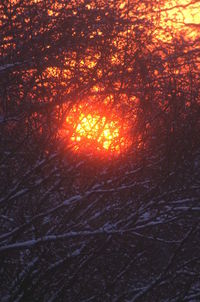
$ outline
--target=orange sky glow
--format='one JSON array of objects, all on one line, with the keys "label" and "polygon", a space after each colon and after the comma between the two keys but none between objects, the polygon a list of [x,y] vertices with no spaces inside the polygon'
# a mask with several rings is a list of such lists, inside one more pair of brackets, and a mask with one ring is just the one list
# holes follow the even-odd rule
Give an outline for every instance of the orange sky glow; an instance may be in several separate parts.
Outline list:
[{"label": "orange sky glow", "polygon": [[[88,150],[101,153],[120,154],[128,149],[131,144],[131,125],[127,122],[128,117],[123,113],[100,101],[98,94],[98,82],[88,94],[88,98],[91,91],[98,96],[99,104],[94,104],[97,100],[93,99],[87,102],[82,100],[79,105],[74,105],[68,113],[63,126],[63,132],[72,145],[75,152],[84,152]],[[111,54],[110,63],[116,68],[121,65],[124,58],[124,39],[123,34],[134,41],[134,24],[135,19],[149,19],[156,26],[153,26],[153,45],[151,50],[160,43],[170,43],[173,38],[183,38],[192,42],[190,47],[195,47],[194,42],[199,45],[200,19],[200,0],[168,0],[159,2],[155,1],[149,6],[150,1],[144,2],[129,0],[122,0],[118,4],[118,8],[122,15],[133,19],[133,30],[131,27],[125,32],[120,33],[122,40],[113,40],[113,49],[117,47],[119,51]],[[66,88],[66,96],[72,88],[67,86],[68,81],[73,78],[73,71],[77,65],[80,70],[88,69],[92,70],[96,68],[101,57],[100,53],[92,51],[89,48],[85,55],[80,61],[76,61],[76,54],[70,53],[69,58],[64,59],[63,68],[52,66],[47,67],[43,76],[54,78],[55,83],[59,83]],[[64,1],[59,2],[51,0],[48,4],[48,15],[51,17],[57,16],[62,9],[67,7],[72,8],[77,2],[72,1],[68,3]],[[15,49],[15,44],[12,35],[4,37],[4,42],[2,49],[7,50],[10,48]],[[91,0],[86,6],[87,9],[95,9],[95,2]],[[97,75],[100,79],[102,74],[102,69],[98,67]],[[21,0],[11,0],[10,4],[16,5]],[[116,84],[121,87],[120,83],[113,83],[113,90],[118,93],[117,89],[114,85]],[[94,34],[101,36],[104,34],[98,29]],[[126,103],[126,96],[118,101],[122,103]],[[43,2],[42,0],[32,0],[36,3]],[[133,14],[131,11],[131,7],[136,10]],[[89,38],[94,39],[93,32]],[[134,104],[130,107],[133,111]],[[76,9],[72,12],[76,15]],[[113,2],[108,1],[111,6]],[[77,101],[75,96],[74,103]],[[135,8],[137,3],[138,9]],[[126,9],[130,7],[130,11]],[[144,13],[148,10],[148,14]],[[0,47],[0,55],[1,53],[1,45]],[[80,0],[80,3],[84,1]]]},{"label": "orange sky glow", "polygon": [[[169,41],[173,37],[178,37],[182,36],[187,40],[193,40],[199,37],[200,15],[200,1],[196,0],[171,0],[169,1],[165,1],[165,4],[161,7],[160,18],[160,24],[157,34],[161,39],[165,41]],[[168,34],[165,33],[166,29],[168,29]]]},{"label": "orange sky glow", "polygon": [[[85,152],[92,151],[93,153],[116,154],[120,154],[126,151],[131,144],[131,139],[128,133],[130,130],[130,125],[125,121],[126,117],[118,116],[116,113],[110,114],[105,105],[92,105],[88,102],[82,102],[81,104],[73,106],[65,120],[64,131],[65,135],[69,138],[72,148],[74,152]],[[184,38],[192,40],[199,36],[200,14],[200,1],[190,0],[173,0],[167,1],[157,9],[153,10],[153,13],[159,14],[159,22],[157,27],[156,25],[155,36],[155,40],[161,40],[164,42],[170,42],[173,37],[179,37],[184,34]],[[93,68],[96,64],[95,58],[94,61],[85,62],[88,67],[89,68]],[[128,3],[127,1],[123,1],[119,9],[125,8]],[[98,60],[98,55],[96,59]]]}]

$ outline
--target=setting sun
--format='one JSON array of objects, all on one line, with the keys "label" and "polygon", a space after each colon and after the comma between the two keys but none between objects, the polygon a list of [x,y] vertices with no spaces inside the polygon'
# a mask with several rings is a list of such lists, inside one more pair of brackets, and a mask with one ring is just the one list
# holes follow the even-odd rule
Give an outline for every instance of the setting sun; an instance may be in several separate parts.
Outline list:
[{"label": "setting sun", "polygon": [[86,103],[81,104],[81,105],[73,107],[66,118],[65,132],[73,145],[73,150],[82,152],[89,151],[93,153],[102,153],[119,154],[127,149],[130,144],[130,139],[127,133],[128,128],[128,124],[123,121],[117,114],[112,114],[107,110],[105,105],[101,106],[94,105],[92,106]]}]

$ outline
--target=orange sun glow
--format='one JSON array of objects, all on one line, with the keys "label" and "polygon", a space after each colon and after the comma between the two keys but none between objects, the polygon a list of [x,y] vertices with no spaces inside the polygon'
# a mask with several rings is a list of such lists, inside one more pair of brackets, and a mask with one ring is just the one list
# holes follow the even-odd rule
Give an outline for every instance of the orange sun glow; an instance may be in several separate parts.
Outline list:
[{"label": "orange sun glow", "polygon": [[107,154],[114,155],[112,154],[118,155],[126,150],[130,144],[130,139],[127,134],[128,130],[128,124],[120,117],[116,114],[107,110],[105,104],[98,105],[96,104],[95,106],[85,102],[73,107],[66,118],[65,131],[65,135],[67,135],[72,145],[73,151],[78,152],[85,152],[98,153],[109,155]]}]

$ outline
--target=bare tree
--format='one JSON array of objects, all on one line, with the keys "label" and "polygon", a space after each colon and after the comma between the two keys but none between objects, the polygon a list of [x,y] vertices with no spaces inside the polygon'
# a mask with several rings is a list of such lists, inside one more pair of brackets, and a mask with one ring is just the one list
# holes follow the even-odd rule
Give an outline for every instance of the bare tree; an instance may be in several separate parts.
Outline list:
[{"label": "bare tree", "polygon": [[[200,90],[199,35],[192,40],[180,35],[174,35],[169,28],[160,28],[162,12],[173,10],[165,7],[163,1],[140,1],[96,0],[50,1],[3,0],[0,5],[0,89],[1,93],[0,100],[0,229],[1,281],[0,288],[2,301],[181,301],[198,301],[200,297],[199,199],[200,193],[200,142],[198,138],[200,127]],[[129,146],[126,151],[109,158],[94,156],[91,150],[87,154],[74,152],[69,133],[65,131],[66,119],[74,108],[86,101],[89,109],[104,108],[107,99],[106,107],[109,113],[117,112],[128,125]],[[185,6],[196,5],[196,0]],[[65,135],[59,135],[63,128]],[[162,31],[159,37],[158,29]]]}]

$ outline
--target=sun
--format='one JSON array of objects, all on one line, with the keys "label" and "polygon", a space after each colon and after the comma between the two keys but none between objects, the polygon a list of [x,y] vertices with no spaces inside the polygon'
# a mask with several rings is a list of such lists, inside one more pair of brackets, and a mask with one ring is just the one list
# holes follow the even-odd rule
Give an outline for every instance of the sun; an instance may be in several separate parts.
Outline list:
[{"label": "sun", "polygon": [[68,138],[69,142],[71,143],[72,149],[75,152],[83,153],[88,152],[95,154],[114,155],[118,155],[126,151],[130,144],[130,138],[128,132],[129,127],[127,122],[118,114],[113,110],[111,111],[106,104],[94,104],[83,102],[81,104],[73,106],[70,111],[66,118],[65,123],[65,134]]}]

